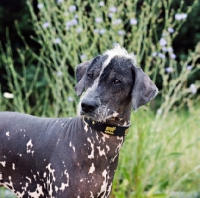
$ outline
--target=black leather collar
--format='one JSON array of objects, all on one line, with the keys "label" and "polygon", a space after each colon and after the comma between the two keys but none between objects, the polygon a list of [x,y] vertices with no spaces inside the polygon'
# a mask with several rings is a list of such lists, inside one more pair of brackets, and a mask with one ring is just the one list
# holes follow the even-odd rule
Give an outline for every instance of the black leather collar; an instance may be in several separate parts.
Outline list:
[{"label": "black leather collar", "polygon": [[89,118],[84,118],[83,116],[83,121],[88,124],[91,128],[101,132],[105,133],[109,135],[118,136],[126,136],[128,134],[129,130],[129,128],[131,124],[130,124],[126,126],[118,126],[105,123],[98,122],[94,121],[93,120]]}]

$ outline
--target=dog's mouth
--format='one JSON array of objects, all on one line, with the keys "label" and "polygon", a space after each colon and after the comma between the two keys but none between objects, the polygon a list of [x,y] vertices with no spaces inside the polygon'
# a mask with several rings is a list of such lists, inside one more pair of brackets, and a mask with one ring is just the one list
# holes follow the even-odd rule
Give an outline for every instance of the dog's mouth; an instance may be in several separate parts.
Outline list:
[{"label": "dog's mouth", "polygon": [[89,118],[97,122],[106,122],[110,120],[114,120],[118,117],[119,113],[109,108],[108,105],[104,105],[99,101],[97,102],[93,100],[86,100],[83,98],[80,102],[78,108],[78,115],[82,117]]},{"label": "dog's mouth", "polygon": [[105,122],[109,120],[114,120],[119,114],[115,111],[111,113],[112,112],[104,111],[100,112],[100,110],[98,110],[91,112],[84,112],[82,109],[80,112],[80,116],[83,117],[89,118],[95,121],[100,122]]}]

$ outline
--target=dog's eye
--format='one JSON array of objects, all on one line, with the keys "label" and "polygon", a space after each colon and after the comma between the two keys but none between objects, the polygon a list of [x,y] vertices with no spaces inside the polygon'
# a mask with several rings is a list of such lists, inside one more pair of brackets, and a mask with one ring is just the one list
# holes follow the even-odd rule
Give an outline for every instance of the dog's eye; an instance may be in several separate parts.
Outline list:
[{"label": "dog's eye", "polygon": [[88,75],[87,73],[87,77],[90,79],[92,79],[93,75],[89,73]]},{"label": "dog's eye", "polygon": [[117,85],[122,83],[120,80],[116,79],[113,81],[114,86],[115,85]]}]

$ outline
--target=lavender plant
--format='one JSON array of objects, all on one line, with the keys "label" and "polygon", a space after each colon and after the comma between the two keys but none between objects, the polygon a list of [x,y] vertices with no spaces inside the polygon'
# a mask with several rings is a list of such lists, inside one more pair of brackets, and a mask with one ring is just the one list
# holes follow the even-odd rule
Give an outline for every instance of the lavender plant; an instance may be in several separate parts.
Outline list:
[{"label": "lavender plant", "polygon": [[[101,53],[107,49],[118,43],[125,47],[128,51],[136,54],[138,63],[159,85],[161,89],[159,93],[160,103],[158,104],[157,117],[165,117],[170,110],[178,109],[185,105],[192,106],[191,103],[200,99],[195,96],[200,85],[198,81],[188,84],[188,77],[194,74],[199,68],[197,61],[199,57],[199,50],[198,44],[195,52],[189,52],[187,60],[182,61],[174,52],[172,44],[180,29],[186,20],[188,15],[197,2],[197,0],[188,9],[186,13],[181,12],[184,1],[180,1],[180,7],[176,13],[171,6],[173,1],[146,1],[142,2],[136,1],[123,1],[119,0],[114,2],[110,0],[106,1],[76,1],[72,0],[66,1],[42,0],[38,1],[38,6],[39,13],[34,12],[32,1],[26,0],[31,14],[31,21],[37,36],[32,37],[40,46],[40,55],[35,54],[25,43],[26,47],[37,61],[39,66],[44,68],[45,77],[49,89],[46,94],[52,98],[53,115],[70,113],[66,108],[68,102],[67,98],[75,98],[73,88],[75,83],[74,78],[74,67],[81,62],[88,60]],[[18,86],[15,79],[16,88],[14,89],[10,84],[10,89],[15,92]],[[19,54],[23,63],[25,57],[21,52]],[[7,50],[8,56],[12,56],[10,50]],[[20,107],[21,105],[22,97],[18,102]],[[10,66],[8,73],[13,70]],[[16,76],[13,73],[12,77]]]}]

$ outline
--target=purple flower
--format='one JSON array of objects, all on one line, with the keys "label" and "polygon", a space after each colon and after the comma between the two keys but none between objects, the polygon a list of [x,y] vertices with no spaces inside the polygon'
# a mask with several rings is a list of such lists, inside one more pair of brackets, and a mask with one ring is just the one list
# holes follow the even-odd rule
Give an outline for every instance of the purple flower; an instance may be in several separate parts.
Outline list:
[{"label": "purple flower", "polygon": [[109,11],[113,13],[117,12],[117,8],[115,6],[111,6],[113,7],[110,7]]},{"label": "purple flower", "polygon": [[173,68],[169,67],[165,69],[167,73],[171,73],[175,70]]},{"label": "purple flower", "polygon": [[122,21],[121,19],[117,19],[113,21],[112,24],[114,25],[118,25],[123,22]]},{"label": "purple flower", "polygon": [[68,9],[70,13],[71,11],[71,13],[76,11],[76,6],[74,5],[71,5]]},{"label": "purple flower", "polygon": [[158,52],[158,57],[163,58],[161,59],[165,59],[165,54],[159,53]]},{"label": "purple flower", "polygon": [[169,51],[168,50],[168,48],[164,47],[162,47],[162,51],[165,52]]},{"label": "purple flower", "polygon": [[67,22],[66,23],[66,28],[67,30],[70,29],[71,26],[74,26],[78,24],[77,18],[76,20],[75,18]]},{"label": "purple flower", "polygon": [[162,51],[165,52],[173,52],[173,48],[171,47],[164,47],[166,46],[162,47]]},{"label": "purple flower", "polygon": [[45,22],[45,24],[44,22],[42,26],[44,27],[42,28],[47,28],[51,25],[50,24],[49,22]]},{"label": "purple flower", "polygon": [[56,44],[57,44],[61,43],[61,39],[59,38],[55,38],[53,42]]},{"label": "purple flower", "polygon": [[110,18],[112,18],[114,14],[113,13],[109,13],[108,16]]},{"label": "purple flower", "polygon": [[193,67],[190,65],[188,65],[187,68],[187,70],[190,70],[188,71],[192,70]]},{"label": "purple flower", "polygon": [[87,55],[83,54],[80,56],[80,57],[82,61],[87,59]]},{"label": "purple flower", "polygon": [[61,3],[65,0],[57,0],[57,3]]},{"label": "purple flower", "polygon": [[60,77],[64,74],[60,71],[55,74],[59,77]]},{"label": "purple flower", "polygon": [[82,28],[80,27],[79,26],[76,30],[77,34],[78,33],[82,32]]},{"label": "purple flower", "polygon": [[74,98],[70,96],[66,99],[70,102],[73,102],[74,100]]},{"label": "purple flower", "polygon": [[119,29],[118,34],[121,36],[125,35],[125,31],[124,30],[120,30]]},{"label": "purple flower", "polygon": [[96,18],[95,19],[96,24],[97,23],[101,23],[103,21],[102,18],[98,17]]},{"label": "purple flower", "polygon": [[103,28],[98,32],[102,35],[106,32],[106,29]]},{"label": "purple flower", "polygon": [[163,38],[161,38],[159,42],[161,46],[165,46],[167,43],[167,41]]},{"label": "purple flower", "polygon": [[78,24],[78,23],[77,19],[73,19],[71,20],[67,22],[66,21],[66,26],[73,26]]},{"label": "purple flower", "polygon": [[75,18],[71,20],[72,24],[73,25],[77,25],[78,23],[77,18],[76,20]]},{"label": "purple flower", "polygon": [[151,55],[154,57],[158,56],[157,55],[157,52],[153,52]]},{"label": "purple flower", "polygon": [[157,112],[158,115],[161,115],[162,113],[162,109],[158,109]]},{"label": "purple flower", "polygon": [[178,13],[176,14],[175,15],[175,19],[180,21],[181,20],[186,19],[187,18],[187,14],[185,13]]},{"label": "purple flower", "polygon": [[38,9],[42,9],[44,6],[44,4],[40,3],[37,5]]},{"label": "purple flower", "polygon": [[130,21],[131,26],[132,25],[136,25],[137,24],[137,20],[135,18],[131,18]]},{"label": "purple flower", "polygon": [[197,91],[196,85],[195,84],[191,84],[190,86],[190,90],[192,94],[195,94]]},{"label": "purple flower", "polygon": [[172,47],[168,47],[167,50],[169,52],[173,52],[173,48]]},{"label": "purple flower", "polygon": [[103,1],[100,1],[98,5],[102,7],[105,5]]},{"label": "purple flower", "polygon": [[174,33],[174,29],[172,27],[168,27],[168,32],[173,33]]},{"label": "purple flower", "polygon": [[171,55],[170,53],[170,57],[173,59],[176,59],[176,55],[173,53]]}]

